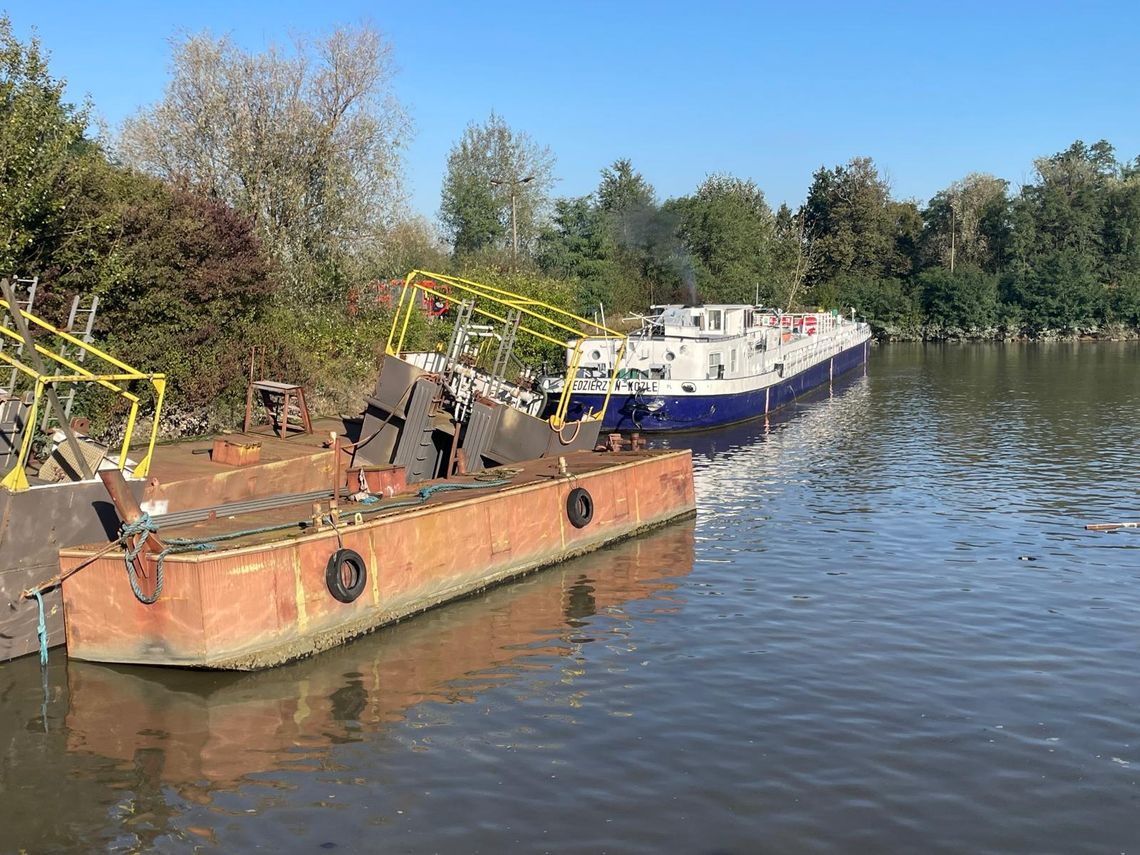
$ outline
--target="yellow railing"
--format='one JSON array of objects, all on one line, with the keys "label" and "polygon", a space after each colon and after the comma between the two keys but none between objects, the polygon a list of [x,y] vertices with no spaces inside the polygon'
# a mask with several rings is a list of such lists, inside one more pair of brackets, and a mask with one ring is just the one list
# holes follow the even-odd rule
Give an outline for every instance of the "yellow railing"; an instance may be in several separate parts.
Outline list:
[{"label": "yellow railing", "polygon": [[[124,469],[140,408],[140,397],[121,385],[131,381],[147,381],[154,389],[154,416],[144,456],[134,467],[133,474],[136,478],[146,477],[150,467],[166,385],[165,374],[140,371],[82,340],[17,307],[20,318],[96,360],[95,367],[110,370],[92,371],[81,362],[69,358],[35,341],[31,343],[36,353],[52,363],[52,370],[65,369],[67,373],[51,373],[37,370],[4,350],[0,350],[0,361],[32,381],[32,395],[15,464],[0,482],[0,486],[14,492],[29,489],[26,469],[31,452],[32,442],[47,390],[68,383],[97,384],[130,404],[122,443],[119,450],[117,468]],[[19,343],[25,343],[22,334],[0,323],[0,335]],[[6,300],[0,298],[0,314],[12,315],[13,309]]]},{"label": "yellow railing", "polygon": [[[618,366],[623,358],[628,341],[627,335],[548,303],[492,286],[457,277],[420,270],[414,270],[407,275],[397,303],[386,347],[386,354],[397,356],[401,355],[411,317],[423,294],[448,301],[471,298],[473,313],[505,325],[508,321],[504,311],[515,311],[531,320],[546,325],[548,332],[520,323],[519,330],[542,341],[566,348],[569,340],[576,340],[575,349],[570,359],[558,404],[550,421],[554,428],[563,426],[569,405],[574,378],[581,359],[581,350],[584,337],[610,339],[620,341],[601,411],[588,413],[583,419],[602,419],[616,381]],[[551,332],[564,332],[565,338],[556,338]],[[437,285],[444,285],[451,291],[445,291]]]}]

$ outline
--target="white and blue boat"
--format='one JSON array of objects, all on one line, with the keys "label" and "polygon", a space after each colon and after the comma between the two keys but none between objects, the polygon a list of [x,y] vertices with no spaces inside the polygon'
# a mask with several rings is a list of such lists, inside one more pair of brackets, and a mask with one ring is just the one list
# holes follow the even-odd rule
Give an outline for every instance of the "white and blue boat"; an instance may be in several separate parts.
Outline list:
[{"label": "white and blue boat", "polygon": [[[573,379],[566,420],[605,410],[602,430],[655,431],[703,430],[761,417],[780,409],[806,393],[866,364],[871,333],[867,323],[833,313],[786,312],[748,305],[709,305],[698,307],[667,305],[655,306],[626,344],[613,338],[582,338],[567,343],[567,361]],[[563,390],[564,378],[549,378],[542,385],[552,401]],[[617,381],[611,380],[616,362]]]}]

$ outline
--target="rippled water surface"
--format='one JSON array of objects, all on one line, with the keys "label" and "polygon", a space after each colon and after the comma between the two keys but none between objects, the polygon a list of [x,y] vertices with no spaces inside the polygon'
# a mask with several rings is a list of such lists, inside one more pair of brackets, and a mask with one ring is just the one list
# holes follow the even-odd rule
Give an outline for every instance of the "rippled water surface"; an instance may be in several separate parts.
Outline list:
[{"label": "rippled water surface", "polygon": [[68,663],[54,650],[45,694],[35,658],[0,666],[0,848],[4,851],[239,851],[820,853],[825,852],[1137,852],[1140,843],[1140,532],[1086,533],[1085,522],[1140,520],[1140,349],[1134,344],[888,347],[873,351],[869,372],[773,421],[667,442],[695,448],[699,517],[419,618],[306,662],[254,675],[191,674]]}]

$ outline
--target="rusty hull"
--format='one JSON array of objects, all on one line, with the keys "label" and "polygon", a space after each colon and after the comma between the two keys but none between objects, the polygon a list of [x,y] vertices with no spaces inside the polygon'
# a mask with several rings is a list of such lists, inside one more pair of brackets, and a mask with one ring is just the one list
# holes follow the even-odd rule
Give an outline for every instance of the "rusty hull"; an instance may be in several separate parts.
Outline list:
[{"label": "rusty hull", "polygon": [[[98,558],[63,584],[69,656],[83,660],[244,670],[268,667],[323,650],[382,625],[695,512],[691,457],[688,451],[610,453],[578,452],[564,456],[569,475],[560,475],[558,459],[528,461],[508,485],[434,494],[424,505],[392,509],[354,523],[350,505],[339,529],[250,536],[218,551],[174,554],[166,558],[164,594],[153,606],[139,603],[129,587],[121,552]],[[333,598],[326,584],[326,565],[339,544],[362,555],[368,569],[365,593],[348,605]],[[166,531],[165,537],[209,538],[228,530],[243,530],[305,518],[312,509],[293,507]],[[576,486],[588,490],[594,501],[593,519],[581,529],[571,525],[567,515],[567,498]],[[93,557],[94,549],[65,549],[59,554],[63,571]]]}]

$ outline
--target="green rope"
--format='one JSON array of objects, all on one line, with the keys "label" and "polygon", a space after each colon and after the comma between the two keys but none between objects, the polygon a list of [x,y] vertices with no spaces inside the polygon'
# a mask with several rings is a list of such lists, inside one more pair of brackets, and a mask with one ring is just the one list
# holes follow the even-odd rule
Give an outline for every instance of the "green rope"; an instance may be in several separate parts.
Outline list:
[{"label": "green rope", "polygon": [[153,521],[148,513],[144,512],[138,520],[133,523],[125,523],[120,530],[120,536],[126,545],[132,535],[137,538],[133,546],[126,546],[124,553],[124,558],[129,580],[133,593],[142,604],[150,605],[157,601],[161,594],[164,582],[164,559],[171,550],[167,548],[156,555],[156,577],[155,590],[152,596],[145,595],[138,584],[137,573],[134,562],[143,551],[151,535],[157,533],[158,527]]}]

